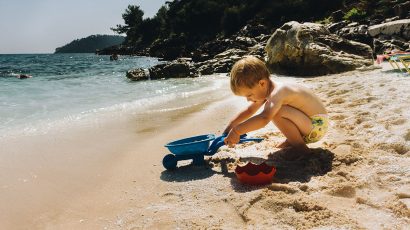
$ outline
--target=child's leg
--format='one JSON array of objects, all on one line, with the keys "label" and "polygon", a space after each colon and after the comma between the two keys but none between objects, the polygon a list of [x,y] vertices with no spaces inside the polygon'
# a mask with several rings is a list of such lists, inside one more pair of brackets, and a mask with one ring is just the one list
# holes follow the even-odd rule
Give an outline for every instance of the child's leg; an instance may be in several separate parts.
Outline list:
[{"label": "child's leg", "polygon": [[289,106],[284,105],[279,111],[278,114],[274,117],[273,121],[280,131],[286,136],[287,140],[281,144],[281,147],[286,147],[287,143],[292,146],[304,150],[308,149],[302,136],[309,134],[312,129],[312,125],[311,120],[308,116],[299,110]]}]

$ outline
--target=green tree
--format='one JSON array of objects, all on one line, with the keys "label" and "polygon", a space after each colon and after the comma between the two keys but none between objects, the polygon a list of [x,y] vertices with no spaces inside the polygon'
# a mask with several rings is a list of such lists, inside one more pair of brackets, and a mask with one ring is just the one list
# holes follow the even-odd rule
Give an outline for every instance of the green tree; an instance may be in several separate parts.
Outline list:
[{"label": "green tree", "polygon": [[115,33],[121,34],[125,33],[126,35],[126,43],[134,43],[134,44],[141,39],[139,32],[140,32],[140,27],[143,21],[143,17],[144,13],[140,8],[139,6],[132,5],[128,5],[128,7],[122,15],[122,17],[124,20],[125,25],[117,25],[116,28],[111,28]]}]

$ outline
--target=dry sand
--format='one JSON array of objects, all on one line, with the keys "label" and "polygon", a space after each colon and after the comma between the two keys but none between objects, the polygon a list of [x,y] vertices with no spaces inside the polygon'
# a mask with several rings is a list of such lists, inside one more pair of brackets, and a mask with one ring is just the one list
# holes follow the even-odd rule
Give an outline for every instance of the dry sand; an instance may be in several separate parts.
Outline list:
[{"label": "dry sand", "polygon": [[[146,131],[144,142],[128,146],[120,156],[114,160],[104,178],[104,182],[64,202],[64,209],[52,210],[26,224],[14,225],[15,228],[64,229],[409,229],[410,219],[410,75],[391,72],[385,64],[382,69],[364,72],[357,71],[308,79],[288,78],[274,78],[274,80],[299,82],[311,88],[323,99],[331,118],[331,129],[324,139],[309,146],[314,149],[314,154],[305,159],[297,161],[287,160],[287,153],[274,147],[284,139],[282,135],[271,125],[251,135],[267,138],[262,143],[248,143],[231,148],[222,147],[219,152],[209,159],[206,167],[191,166],[189,162],[183,162],[177,171],[165,171],[161,164],[162,158],[167,152],[163,144],[171,140],[202,133],[220,133],[233,113],[246,104],[245,100],[234,97],[197,109],[182,116],[165,129]],[[238,182],[233,171],[237,162],[249,160],[255,162],[267,161],[278,169],[273,184],[265,186],[246,186]]]}]

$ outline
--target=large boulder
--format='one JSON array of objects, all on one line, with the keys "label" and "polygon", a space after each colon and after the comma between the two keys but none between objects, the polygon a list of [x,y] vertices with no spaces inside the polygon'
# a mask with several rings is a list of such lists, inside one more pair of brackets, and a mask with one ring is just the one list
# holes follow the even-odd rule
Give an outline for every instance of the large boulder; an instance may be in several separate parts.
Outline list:
[{"label": "large boulder", "polygon": [[126,77],[132,81],[137,81],[146,80],[150,79],[148,71],[145,70],[141,68],[136,68],[138,69],[133,69],[126,72]]},{"label": "large boulder", "polygon": [[172,78],[178,78],[197,77],[198,75],[197,71],[195,70],[193,65],[192,64],[189,59],[188,59],[181,58],[174,61],[162,64],[157,65],[150,68],[149,67],[149,71],[150,79],[155,80],[155,79]]},{"label": "large boulder", "polygon": [[267,65],[270,70],[275,73],[296,75],[301,76],[309,76],[330,74],[353,70],[360,67],[369,66],[373,64],[373,57],[371,47],[365,44],[348,40],[341,37],[335,34],[331,34],[323,25],[312,23],[300,23],[293,21],[285,24],[274,32],[270,38],[265,48],[268,56]]},{"label": "large boulder", "polygon": [[398,20],[380,24],[371,26],[368,28],[370,36],[374,37],[382,35],[392,36],[394,35],[399,36],[405,39],[410,39],[410,19],[405,19],[401,20]]}]

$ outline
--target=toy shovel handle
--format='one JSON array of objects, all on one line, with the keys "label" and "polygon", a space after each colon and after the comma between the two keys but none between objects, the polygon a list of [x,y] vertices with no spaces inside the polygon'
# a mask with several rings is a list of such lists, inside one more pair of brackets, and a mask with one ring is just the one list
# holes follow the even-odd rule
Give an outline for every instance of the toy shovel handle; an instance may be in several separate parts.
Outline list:
[{"label": "toy shovel handle", "polygon": [[263,139],[264,138],[243,138],[245,139],[240,139],[239,143],[241,143],[249,141],[261,142]]},{"label": "toy shovel handle", "polygon": [[[210,146],[206,155],[213,155],[216,153],[218,149],[224,145],[225,145],[224,140],[226,136],[226,134],[223,135],[218,137],[214,140]],[[241,143],[249,141],[261,142],[264,139],[262,138],[246,138],[246,136],[248,135],[244,134],[240,136],[240,140],[239,143]]]}]

